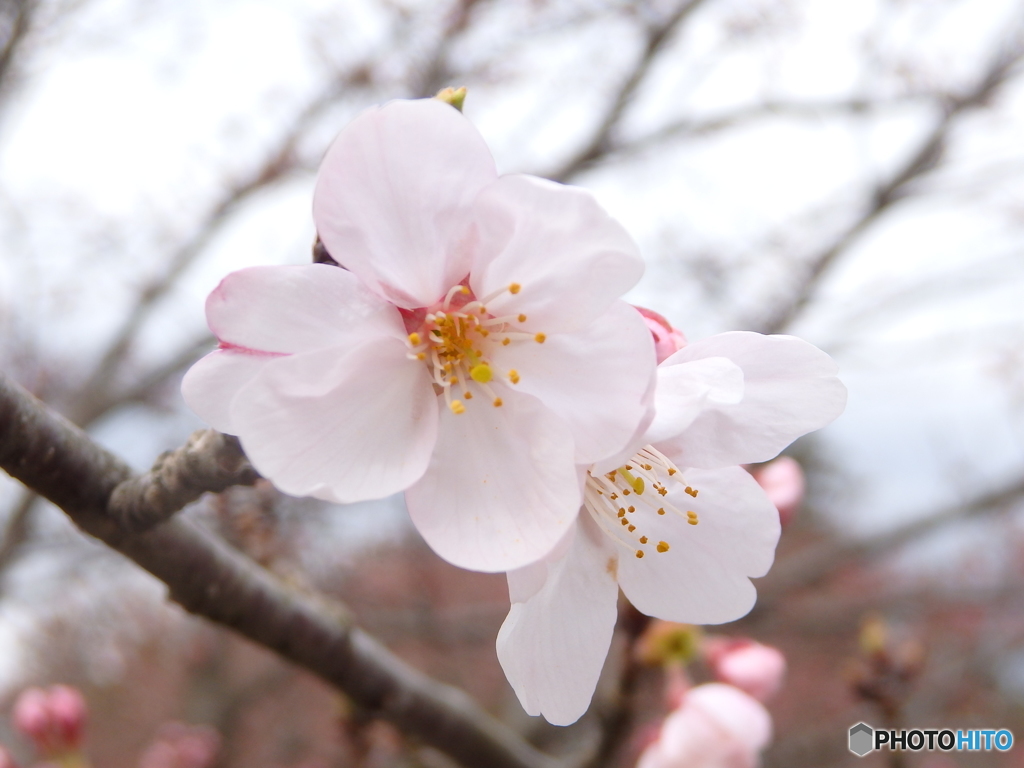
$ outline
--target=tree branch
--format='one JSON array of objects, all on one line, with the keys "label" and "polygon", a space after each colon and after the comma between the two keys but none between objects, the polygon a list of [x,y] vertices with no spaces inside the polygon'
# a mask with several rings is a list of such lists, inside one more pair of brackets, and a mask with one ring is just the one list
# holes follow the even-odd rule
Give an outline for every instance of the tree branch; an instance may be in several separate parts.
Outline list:
[{"label": "tree branch", "polygon": [[544,756],[484,712],[464,692],[436,682],[402,662],[354,624],[343,609],[330,606],[313,596],[295,593],[263,569],[207,531],[186,519],[172,519],[142,534],[126,531],[110,511],[111,498],[118,486],[132,478],[128,467],[64,418],[50,410],[21,387],[0,375],[0,468],[62,508],[80,528],[133,560],[168,586],[171,598],[186,610],[223,625],[275,651],[341,689],[372,716],[384,718],[468,766],[487,768],[556,768],[556,761]]},{"label": "tree branch", "polygon": [[686,0],[679,4],[673,13],[661,23],[648,28],[644,51],[625,80],[620,87],[592,136],[585,146],[559,168],[545,175],[552,180],[563,182],[590,166],[612,150],[611,137],[621,120],[626,109],[632,101],[637,91],[649,72],[652,64],[680,25],[707,0]]},{"label": "tree branch", "polygon": [[824,275],[838,259],[865,231],[907,194],[909,185],[935,168],[942,159],[951,131],[962,116],[987,104],[1002,85],[1012,77],[1016,66],[1024,55],[1024,48],[1018,43],[1012,50],[995,58],[973,87],[960,96],[948,100],[944,113],[937,123],[889,180],[877,188],[868,206],[859,217],[828,246],[811,258],[796,281],[797,287],[788,298],[757,326],[763,333],[778,333],[784,331],[811,302]]}]

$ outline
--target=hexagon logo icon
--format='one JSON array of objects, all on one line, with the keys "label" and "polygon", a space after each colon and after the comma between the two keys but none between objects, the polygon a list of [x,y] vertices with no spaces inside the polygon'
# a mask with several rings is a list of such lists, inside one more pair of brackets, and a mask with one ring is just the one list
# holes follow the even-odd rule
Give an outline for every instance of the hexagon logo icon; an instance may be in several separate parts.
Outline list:
[{"label": "hexagon logo icon", "polygon": [[848,745],[851,752],[860,757],[864,757],[873,750],[873,728],[865,723],[861,722],[853,726],[849,730],[849,741]]}]

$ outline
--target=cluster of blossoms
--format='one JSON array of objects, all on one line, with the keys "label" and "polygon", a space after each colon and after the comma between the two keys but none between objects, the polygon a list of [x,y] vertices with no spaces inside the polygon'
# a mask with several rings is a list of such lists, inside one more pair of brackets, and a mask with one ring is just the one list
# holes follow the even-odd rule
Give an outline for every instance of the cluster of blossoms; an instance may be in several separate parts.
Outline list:
[{"label": "cluster of blossoms", "polygon": [[750,580],[770,568],[779,531],[779,514],[757,482],[739,465],[770,460],[795,438],[832,421],[845,407],[845,390],[828,355],[797,338],[732,332],[690,344],[665,321],[620,299],[641,277],[644,262],[630,236],[583,190],[524,175],[499,175],[482,137],[458,110],[440,100],[394,101],[359,115],[335,140],[321,166],[312,207],[317,233],[334,264],[252,268],[228,275],[207,300],[207,321],[221,343],[185,376],[182,393],[193,410],[213,427],[238,437],[254,466],[286,493],[348,503],[404,492],[412,521],[434,551],[457,566],[508,575],[512,607],[498,637],[498,658],[526,710],[559,724],[573,722],[587,709],[610,643],[619,588],[645,614],[675,621],[718,624],[746,614],[756,597]]},{"label": "cluster of blossoms", "polygon": [[[776,649],[745,638],[705,637],[685,626],[655,621],[640,642],[646,661],[664,665],[668,678],[667,698],[670,712],[652,735],[639,757],[636,768],[756,768],[760,763],[760,753],[772,739],[772,720],[764,704],[780,689],[786,666],[785,657]],[[684,667],[691,656],[702,656],[716,681],[693,686]]]}]

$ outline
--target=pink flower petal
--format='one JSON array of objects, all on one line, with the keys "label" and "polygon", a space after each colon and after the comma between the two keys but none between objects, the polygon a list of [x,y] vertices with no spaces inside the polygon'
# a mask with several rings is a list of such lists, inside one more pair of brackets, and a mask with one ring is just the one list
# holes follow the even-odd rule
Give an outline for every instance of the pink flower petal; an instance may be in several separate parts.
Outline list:
[{"label": "pink flower petal", "polygon": [[459,567],[496,573],[519,568],[549,553],[574,521],[580,504],[580,485],[573,459],[574,447],[570,430],[557,416],[528,394],[502,391],[504,405],[498,408],[478,398],[468,402],[465,413],[455,415],[447,408],[442,408],[437,446],[425,476],[405,493],[409,512],[419,532],[438,555]]},{"label": "pink flower petal", "polygon": [[386,338],[365,343],[353,349],[331,349],[284,357],[268,362],[232,402],[231,418],[251,463],[285,493],[342,502],[381,498],[405,489],[420,478],[425,470],[437,437],[437,405],[426,369],[417,361],[407,359],[407,346],[399,340]]},{"label": "pink flower petal", "polygon": [[220,432],[236,435],[237,431],[231,417],[231,405],[240,390],[254,378],[267,362],[276,359],[281,355],[260,353],[229,349],[214,350],[196,362],[186,373],[182,381],[181,390],[183,398],[191,410],[209,425]]},{"label": "pink flower petal", "polygon": [[842,413],[846,402],[846,389],[836,376],[837,366],[829,356],[809,343],[791,336],[765,336],[750,332],[730,332],[690,344],[667,360],[665,366],[713,357],[725,357],[740,367],[744,375],[743,399],[736,404],[720,403],[704,411],[685,432],[656,446],[679,465],[709,468],[768,461],[799,436],[827,425]]},{"label": "pink flower petal", "polygon": [[529,593],[539,580],[543,584],[524,602],[514,602],[497,638],[498,658],[508,679],[527,714],[542,715],[553,725],[567,725],[577,720],[588,708],[609,648],[617,615],[616,557],[614,551],[609,551],[605,537],[584,513],[566,552],[508,574],[510,595]]},{"label": "pink flower petal", "polygon": [[515,175],[502,177],[482,192],[476,204],[481,241],[471,274],[471,286],[478,297],[485,297],[516,282],[522,289],[516,294],[506,292],[487,302],[489,311],[496,315],[525,313],[528,320],[521,326],[532,332],[550,333],[580,329],[595,321],[615,300],[636,284],[645,268],[637,247],[623,227],[603,210],[590,192],[529,176]]},{"label": "pink flower petal", "polygon": [[[636,526],[635,537],[648,536],[644,558],[623,557],[619,571],[619,583],[627,597],[637,609],[648,615],[671,621],[701,624],[715,624],[735,620],[748,612],[756,600],[756,591],[748,578],[763,576],[771,566],[780,532],[778,513],[754,479],[739,466],[715,470],[682,470],[682,480],[698,492],[696,499],[684,493],[680,484],[669,482],[666,500],[683,513],[659,515],[645,510],[631,519]],[[697,512],[698,524],[690,525],[685,518],[688,511]],[[668,552],[657,552],[655,546],[664,540],[669,546]]]},{"label": "pink flower petal", "polygon": [[735,363],[724,357],[710,357],[672,365],[658,366],[655,398],[655,417],[645,436],[644,444],[654,444],[682,435],[706,409],[740,402],[743,396],[744,384],[743,372]]},{"label": "pink flower petal", "polygon": [[398,311],[365,288],[355,275],[337,267],[319,264],[296,266],[262,266],[246,268],[229,274],[209,296],[205,305],[209,327],[223,344],[249,351],[296,353],[355,344],[373,336],[389,335],[404,338],[404,326]]},{"label": "pink flower petal", "polygon": [[644,420],[652,406],[651,390],[655,371],[653,350],[649,334],[639,314],[627,303],[616,301],[587,327],[575,332],[550,335],[543,344],[522,343],[496,348],[494,360],[499,370],[515,369],[521,378],[515,389],[535,396],[569,425],[575,441],[575,461],[580,464],[588,464],[623,448],[635,434],[638,423]]},{"label": "pink flower petal", "polygon": [[414,101],[395,101],[363,112],[341,132],[328,151],[320,169],[313,201],[313,215],[319,235],[333,259],[361,278],[374,292],[405,309],[428,306],[442,299],[448,289],[468,274],[474,241],[472,204],[480,190],[498,178],[492,156],[478,130],[453,107],[433,98]]}]

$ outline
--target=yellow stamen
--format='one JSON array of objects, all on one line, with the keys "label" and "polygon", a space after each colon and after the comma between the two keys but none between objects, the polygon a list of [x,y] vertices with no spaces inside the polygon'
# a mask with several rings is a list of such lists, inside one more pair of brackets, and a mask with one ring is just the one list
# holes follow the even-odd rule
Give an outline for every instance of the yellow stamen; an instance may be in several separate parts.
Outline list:
[{"label": "yellow stamen", "polygon": [[527,319],[527,315],[523,313],[519,314],[517,319],[519,323],[525,323]]},{"label": "yellow stamen", "polygon": [[623,518],[622,520],[621,518],[621,525],[625,526],[629,525],[629,521],[627,519]]},{"label": "yellow stamen", "polygon": [[635,507],[633,506],[629,506],[628,508],[628,512],[631,513],[635,512]]},{"label": "yellow stamen", "polygon": [[466,400],[472,399],[473,396],[471,392],[467,391],[465,392],[464,393],[464,399],[468,399]]},{"label": "yellow stamen", "polygon": [[665,515],[666,513],[665,509],[663,508],[659,508],[656,512],[660,515]]},{"label": "yellow stamen", "polygon": [[493,404],[494,407],[500,407],[504,404],[503,403],[502,399],[499,397],[494,399]]},{"label": "yellow stamen", "polygon": [[410,344],[414,346],[418,346],[422,342],[421,338],[419,334],[413,331],[408,337]]},{"label": "yellow stamen", "polygon": [[453,400],[449,406],[451,410],[454,414],[461,414],[465,412],[465,407],[461,401],[457,400]]},{"label": "yellow stamen", "polygon": [[627,529],[629,532],[633,532],[636,528],[636,526],[631,524],[632,525],[629,525]]},{"label": "yellow stamen", "polygon": [[638,559],[642,559],[644,556],[644,552],[641,550],[636,550],[635,554]]},{"label": "yellow stamen", "polygon": [[649,540],[647,536],[641,536],[639,540],[641,544],[647,544]]},{"label": "yellow stamen", "polygon": [[670,547],[668,543],[660,540],[656,548],[658,552],[663,553],[669,551]]},{"label": "yellow stamen", "polygon": [[489,364],[481,362],[471,368],[469,372],[472,379],[479,383],[487,383],[492,380],[493,374]]},{"label": "yellow stamen", "polygon": [[514,384],[518,384],[520,380],[520,377],[518,373],[515,369],[510,369],[508,372],[508,377],[510,381]]},{"label": "yellow stamen", "polygon": [[521,289],[521,285],[517,283],[512,283],[509,287],[509,292],[514,295],[519,293]]},{"label": "yellow stamen", "polygon": [[534,338],[537,343],[544,343],[546,340],[546,335],[542,333],[537,333]]},{"label": "yellow stamen", "polygon": [[507,337],[502,340],[502,345],[506,346],[510,344],[511,340],[511,339]]}]

